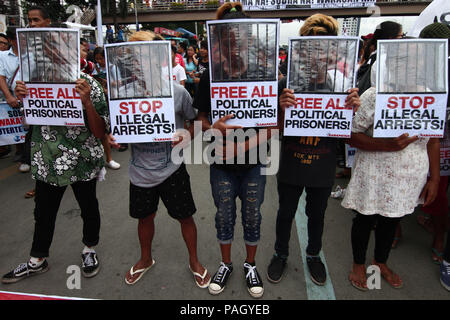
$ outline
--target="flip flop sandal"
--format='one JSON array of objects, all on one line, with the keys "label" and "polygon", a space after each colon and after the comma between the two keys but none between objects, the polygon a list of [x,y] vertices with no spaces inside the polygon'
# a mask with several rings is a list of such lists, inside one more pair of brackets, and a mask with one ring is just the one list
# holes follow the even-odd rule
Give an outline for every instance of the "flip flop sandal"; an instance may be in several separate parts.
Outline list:
[{"label": "flip flop sandal", "polygon": [[[403,282],[402,282],[399,284],[394,284],[392,280],[393,279],[388,279],[388,277],[387,277],[381,273],[382,278],[387,282],[388,282],[391,287],[395,289],[399,289],[403,287]],[[400,280],[401,280],[399,276],[393,272],[392,273],[393,277],[397,276]]]},{"label": "flip flop sandal", "polygon": [[25,195],[24,197],[28,199],[29,198],[33,198],[35,195],[35,190],[30,190],[32,191],[28,191]]},{"label": "flip flop sandal", "polygon": [[439,264],[442,262],[443,252],[439,252],[436,248],[432,248],[432,259],[435,264]]},{"label": "flip flop sandal", "polygon": [[209,286],[211,279],[211,277],[206,284],[200,285],[200,283],[198,282],[196,277],[199,277],[203,281],[207,275],[207,269],[205,268],[203,275],[201,275],[198,273],[193,271],[189,265],[189,269],[194,276],[194,278],[195,282],[198,287],[204,289],[202,288],[207,288]]},{"label": "flip flop sandal", "polygon": [[131,277],[139,273],[138,277],[134,280],[132,281],[128,281],[128,280],[125,276],[125,283],[129,285],[132,285],[139,281],[144,274],[155,264],[155,260],[152,260],[152,264],[149,267],[136,270],[134,270],[134,266],[131,267],[130,272]]},{"label": "flip flop sandal", "polygon": [[350,275],[349,278],[349,280],[352,286],[359,290],[364,292],[368,291],[368,288],[360,285],[355,281],[350,279]]}]

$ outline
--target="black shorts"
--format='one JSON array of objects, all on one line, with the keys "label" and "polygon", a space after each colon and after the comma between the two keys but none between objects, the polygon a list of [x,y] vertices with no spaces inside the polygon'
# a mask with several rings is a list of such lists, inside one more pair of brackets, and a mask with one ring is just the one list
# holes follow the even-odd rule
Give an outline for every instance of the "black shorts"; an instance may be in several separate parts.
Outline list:
[{"label": "black shorts", "polygon": [[190,217],[196,212],[196,208],[194,202],[190,185],[190,178],[185,166],[183,163],[177,171],[176,171],[161,184],[157,186],[149,188],[145,188],[134,185],[130,182],[130,198],[129,209],[131,218],[143,219],[156,212],[158,208],[159,198],[161,198],[169,214],[172,218],[180,220]]}]

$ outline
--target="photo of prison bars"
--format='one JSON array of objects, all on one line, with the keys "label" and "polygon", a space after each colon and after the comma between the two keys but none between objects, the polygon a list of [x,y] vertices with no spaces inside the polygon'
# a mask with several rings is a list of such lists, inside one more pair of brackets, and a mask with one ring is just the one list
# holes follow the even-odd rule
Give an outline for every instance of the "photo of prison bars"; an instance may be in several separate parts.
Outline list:
[{"label": "photo of prison bars", "polygon": [[18,42],[21,71],[21,78],[24,82],[39,83],[73,83],[79,78],[80,74],[79,32],[75,30],[59,29],[55,29],[51,30],[47,29],[43,30],[35,29],[20,29],[17,31],[18,37]]},{"label": "photo of prison bars", "polygon": [[358,41],[356,38],[317,37],[303,37],[299,38],[289,38],[288,88],[292,89],[296,93],[316,93],[320,92],[344,94],[350,89],[355,87],[355,75],[357,59]]},{"label": "photo of prison bars", "polygon": [[234,20],[224,20],[220,23],[208,24],[209,36],[209,48],[210,62],[212,77],[212,82],[244,82],[267,81],[277,81],[278,73],[278,45],[277,41],[278,37],[278,21],[270,22],[237,22]]},{"label": "photo of prison bars", "polygon": [[402,40],[379,41],[377,53],[379,62],[377,68],[377,83],[378,93],[397,93],[401,94],[418,93],[446,93],[448,88],[447,81],[447,61],[448,57],[447,48],[447,40],[423,40],[406,39]]},{"label": "photo of prison bars", "polygon": [[109,98],[112,100],[125,99],[150,98],[166,98],[172,96],[171,78],[172,76],[170,43],[166,41],[150,42],[115,45],[105,45],[105,49],[107,72]]}]

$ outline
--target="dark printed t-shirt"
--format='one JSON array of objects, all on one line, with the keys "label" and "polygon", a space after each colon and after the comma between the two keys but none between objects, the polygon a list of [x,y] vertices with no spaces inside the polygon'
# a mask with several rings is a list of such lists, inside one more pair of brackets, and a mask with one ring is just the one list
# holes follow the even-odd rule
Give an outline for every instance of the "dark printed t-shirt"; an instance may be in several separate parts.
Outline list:
[{"label": "dark printed t-shirt", "polygon": [[[199,85],[197,93],[194,100],[193,106],[198,109],[199,112],[204,112],[210,115],[211,111],[210,78],[209,74],[209,70],[205,70],[201,76]],[[217,169],[234,171],[239,170],[248,170],[262,163],[266,163],[266,159],[260,159],[260,154],[259,150],[252,150],[245,153],[245,164],[237,164],[237,158],[233,158],[233,164],[217,164],[215,163],[211,165]],[[256,163],[250,164],[250,152],[255,152],[257,155]],[[250,129],[252,129],[258,132],[259,128],[246,128],[242,130],[248,134]],[[267,147],[267,153],[269,152],[268,145],[264,145]],[[246,142],[248,139],[246,136]]]},{"label": "dark printed t-shirt", "polygon": [[[292,137],[282,136],[280,167],[278,174],[278,181],[292,185],[311,187],[329,187],[333,186],[336,172],[336,150],[338,138],[316,137]],[[286,89],[286,77],[279,81],[278,90],[279,97],[285,87]]]}]

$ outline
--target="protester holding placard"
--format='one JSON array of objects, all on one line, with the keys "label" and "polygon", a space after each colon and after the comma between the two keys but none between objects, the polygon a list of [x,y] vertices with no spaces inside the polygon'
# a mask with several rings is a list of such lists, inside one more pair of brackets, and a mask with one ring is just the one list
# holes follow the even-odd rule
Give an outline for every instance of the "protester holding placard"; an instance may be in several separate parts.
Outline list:
[{"label": "protester holding placard", "polygon": [[[319,256],[322,246],[322,237],[324,225],[324,216],[327,206],[327,201],[334,183],[336,166],[336,145],[338,141],[336,138],[320,137],[307,137],[283,136],[278,181],[279,207],[276,223],[276,232],[275,253],[268,268],[268,279],[272,282],[276,283],[280,281],[285,269],[289,252],[289,243],[292,225],[297,210],[299,198],[306,188],[306,214],[308,218],[308,246],[306,250],[307,263],[313,282],[319,285],[324,285],[326,281],[326,274],[325,267]],[[338,30],[338,22],[330,16],[316,14],[307,19],[300,30],[300,36],[337,36]],[[298,104],[293,90],[286,88],[288,78],[283,78],[279,84],[279,117],[280,127],[284,124],[285,113]],[[317,87],[317,92],[328,88],[329,84],[333,87],[327,76],[316,76],[322,80],[316,83],[315,78],[308,79],[304,73],[296,84],[300,86],[306,86],[309,79],[312,84],[312,93]],[[352,108],[359,105],[359,97],[356,89],[351,89],[346,99],[342,104],[343,108]]]},{"label": "protester holding placard", "polygon": [[[171,157],[174,142],[164,138],[160,139],[156,133],[150,142],[138,143],[131,143],[131,159],[129,168],[130,188],[130,194],[129,213],[132,218],[138,219],[138,234],[140,245],[140,260],[130,268],[125,277],[126,284],[133,285],[154,265],[155,261],[152,257],[152,242],[155,228],[154,221],[158,207],[159,199],[161,198],[170,216],[180,223],[182,233],[189,255],[189,268],[193,275],[196,285],[201,288],[206,288],[209,284],[211,278],[207,271],[198,260],[197,251],[197,230],[193,216],[196,210],[191,190],[189,175],[183,162],[178,164],[173,161]],[[119,51],[115,51],[115,46],[107,45],[107,61],[114,61],[114,55],[118,52],[126,52],[123,65],[133,74],[134,79],[147,90],[141,98],[150,105],[151,99],[146,97],[153,97],[164,94],[160,89],[167,88],[167,93],[173,94],[173,106],[171,112],[175,114],[176,129],[184,128],[184,121],[194,119],[196,115],[192,105],[192,100],[188,92],[181,86],[174,83],[172,93],[168,70],[170,54],[168,44],[157,42],[139,44],[133,43],[120,45]],[[129,38],[129,42],[146,42],[154,40],[162,40],[158,35],[148,31],[138,31]],[[145,59],[147,64],[140,65],[133,70],[129,62],[136,58]],[[133,56],[133,51],[142,55],[146,52],[145,56]],[[142,117],[149,114],[151,108],[144,107],[149,111]],[[132,141],[133,136],[128,136],[128,141]],[[108,84],[111,89],[111,77]],[[158,87],[154,82],[161,84]],[[124,76],[123,81],[128,81]]]},{"label": "protester holding placard", "polygon": [[[258,145],[264,144],[271,134],[270,129],[265,139],[260,131],[256,131],[242,143],[237,143],[233,140],[228,140],[225,135],[232,130],[240,127],[227,124],[227,120],[232,118],[231,114],[218,119],[212,126],[217,134],[215,144],[216,158],[227,159],[226,163],[213,163],[210,167],[210,181],[214,200],[217,210],[215,219],[216,223],[217,236],[221,251],[222,261],[209,286],[209,292],[214,295],[220,294],[225,288],[233,269],[231,258],[231,248],[234,236],[234,229],[236,218],[236,199],[239,195],[242,202],[242,219],[246,249],[246,259],[243,265],[245,278],[248,291],[253,298],[260,298],[264,292],[263,282],[256,268],[255,257],[260,236],[261,213],[260,209],[263,202],[266,179],[261,173],[263,166],[259,155],[254,163],[250,161],[249,150],[255,150]],[[199,110],[198,120],[202,120],[204,131],[211,128],[209,117],[212,107],[211,94],[210,72],[205,71],[201,77],[198,93],[193,105]],[[224,4],[217,10],[216,15],[218,20],[233,19],[247,19],[248,17],[242,10],[242,4],[234,2]],[[245,68],[245,64],[232,62],[229,70],[222,69],[212,64],[214,60],[210,59],[211,67],[226,77],[233,76],[240,77],[246,74],[250,76],[257,76],[258,72],[250,72]],[[246,39],[241,33],[242,38],[236,37],[228,44],[230,51],[237,52],[237,47],[244,47],[237,39]],[[233,56],[238,62],[242,57]],[[226,36],[223,41],[228,42]],[[230,23],[230,27],[235,26]],[[219,45],[224,46],[224,42]]]},{"label": "protester holding placard", "polygon": [[[99,243],[100,215],[96,193],[96,187],[97,179],[102,179],[104,175],[103,149],[100,141],[109,126],[109,119],[107,107],[103,90],[99,83],[86,74],[81,74],[80,78],[75,80],[74,92],[57,89],[57,85],[48,89],[32,91],[33,84],[17,81],[15,94],[21,100],[36,94],[41,99],[62,95],[67,99],[75,97],[81,101],[86,122],[79,126],[34,125],[31,145],[32,167],[32,176],[36,181],[36,192],[34,216],[35,220],[35,229],[29,262],[20,265],[2,278],[2,283],[13,283],[30,276],[48,271],[48,264],[46,259],[49,255],[49,251],[52,241],[57,213],[67,186],[71,186],[81,209],[81,216],[83,220],[83,242],[85,246],[82,252],[82,272],[85,277],[93,277],[99,272],[99,262],[94,247]],[[59,70],[57,65],[53,65],[52,70],[40,70],[46,78],[73,76],[67,73],[67,69]],[[74,50],[64,58],[77,56],[72,63],[79,69],[79,54],[76,46],[68,50]],[[58,59],[56,54],[61,52],[53,46],[50,50],[46,49],[47,57]],[[46,31],[41,30],[41,36],[46,32],[63,32],[58,29],[46,29]],[[36,61],[42,61],[42,57],[35,53]],[[47,34],[45,39],[56,39]],[[67,68],[64,64],[60,64],[59,68]],[[45,72],[55,72],[50,75]],[[24,42],[20,45],[29,44]]]},{"label": "protester holding placard", "polygon": [[[360,290],[367,291],[367,283],[365,261],[366,253],[371,232],[375,225],[375,254],[372,263],[380,268],[381,276],[394,288],[402,288],[403,280],[386,265],[394,238],[397,225],[404,216],[412,213],[417,205],[424,202],[424,207],[432,203],[437,195],[439,180],[439,140],[434,138],[411,136],[404,134],[396,138],[378,139],[373,138],[376,97],[376,90],[373,86],[361,96],[361,105],[353,120],[352,136],[350,141],[351,145],[358,148],[356,153],[352,176],[343,201],[341,205],[356,212],[352,227],[351,236],[353,252],[353,266],[349,278],[352,285]],[[427,183],[427,175],[430,171],[430,179]]]}]

